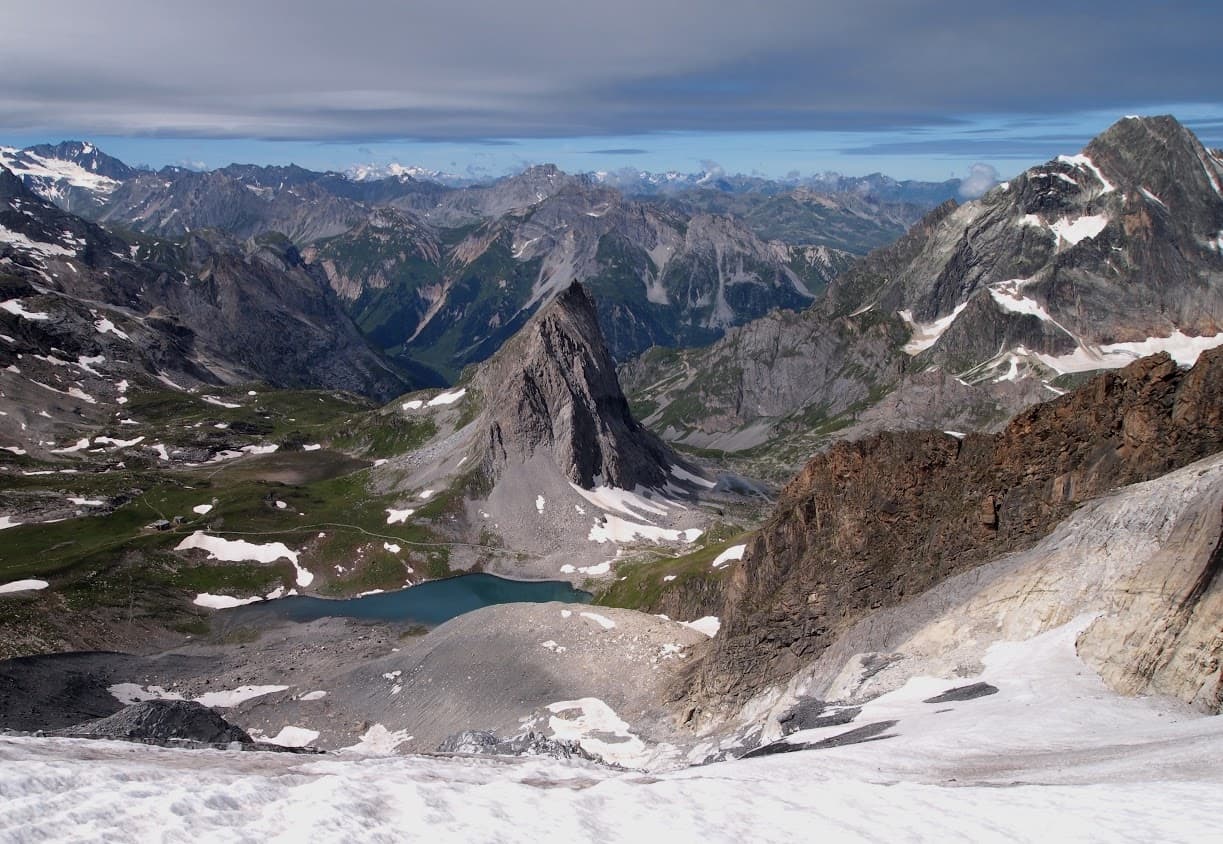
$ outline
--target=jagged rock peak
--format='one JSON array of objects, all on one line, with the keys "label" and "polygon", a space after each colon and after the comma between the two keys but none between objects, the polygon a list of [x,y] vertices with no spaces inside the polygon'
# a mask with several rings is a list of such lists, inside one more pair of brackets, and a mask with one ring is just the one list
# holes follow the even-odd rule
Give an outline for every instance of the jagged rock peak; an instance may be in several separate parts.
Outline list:
[{"label": "jagged rock peak", "polygon": [[1133,117],[1120,120],[1088,144],[1083,153],[1120,183],[1121,188],[1141,190],[1156,196],[1165,204],[1174,207],[1186,201],[1198,206],[1223,196],[1223,164],[1205,148],[1192,132],[1170,115],[1154,117]]},{"label": "jagged rock peak", "polygon": [[629,489],[639,486],[659,487],[666,483],[669,466],[677,462],[670,450],[632,417],[598,322],[594,302],[581,283],[574,283],[531,319],[473,378],[473,386],[483,397],[486,430],[482,460],[485,472],[495,478],[509,462],[526,462],[542,452],[549,452],[556,465],[571,481],[589,489],[600,483]]}]

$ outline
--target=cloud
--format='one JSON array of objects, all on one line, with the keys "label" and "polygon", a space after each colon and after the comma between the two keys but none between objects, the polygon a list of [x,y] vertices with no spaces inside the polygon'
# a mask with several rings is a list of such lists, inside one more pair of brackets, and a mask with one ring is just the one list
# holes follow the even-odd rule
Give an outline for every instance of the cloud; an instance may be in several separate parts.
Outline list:
[{"label": "cloud", "polygon": [[998,183],[998,170],[991,165],[981,162],[971,164],[969,176],[961,182],[958,192],[963,199],[977,199]]},{"label": "cloud", "polygon": [[1056,135],[1041,134],[1012,137],[991,128],[988,137],[964,137],[950,136],[897,141],[882,141],[840,149],[841,154],[852,156],[911,156],[963,158],[968,157],[987,157],[993,159],[1029,159],[1049,154],[1050,150],[1077,150],[1091,140],[1092,133]]},{"label": "cloud", "polygon": [[702,177],[698,180],[697,184],[706,184],[721,178],[725,177],[725,170],[718,162],[704,158],[700,163],[703,173]]},{"label": "cloud", "polygon": [[607,136],[679,131],[919,129],[947,125],[958,115],[1011,113],[1044,114],[1107,108],[1119,112],[1147,103],[1215,103],[1223,56],[1214,41],[1223,24],[1223,5],[1190,0],[1090,2],[944,0],[938,4],[893,0],[763,0],[750,4],[724,4],[712,15],[705,0],[631,0],[600,4],[555,0],[260,0],[218,0],[203,5],[147,0],[61,0],[55,7],[53,33],[46,7],[26,2],[6,8],[0,41],[0,131],[86,135],[358,141],[397,139],[458,140]]},{"label": "cloud", "polygon": [[587,150],[585,154],[598,155],[623,156],[642,155],[649,154],[650,150],[639,148],[612,148],[608,149]]}]

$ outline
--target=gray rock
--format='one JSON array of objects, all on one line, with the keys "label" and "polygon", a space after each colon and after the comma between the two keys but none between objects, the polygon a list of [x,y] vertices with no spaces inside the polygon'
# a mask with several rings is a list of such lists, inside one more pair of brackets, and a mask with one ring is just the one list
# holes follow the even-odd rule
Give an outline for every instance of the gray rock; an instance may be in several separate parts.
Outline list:
[{"label": "gray rock", "polygon": [[253,743],[251,737],[241,728],[231,724],[211,709],[197,702],[181,700],[151,700],[130,705],[107,717],[60,730],[55,734],[76,737],[135,740],[161,742],[184,741],[210,744]]},{"label": "gray rock", "polygon": [[594,303],[581,284],[573,284],[481,368],[471,383],[483,400],[484,415],[477,423],[483,432],[477,442],[479,462],[488,478],[498,478],[506,465],[527,463],[538,453],[547,453],[566,478],[587,489],[597,482],[630,490],[639,486],[659,488],[667,484],[669,467],[681,463],[671,450],[633,418],[619,384],[616,371],[600,330]]},{"label": "gray rock", "polygon": [[934,704],[952,702],[967,701],[998,693],[999,689],[991,684],[984,682],[979,682],[971,684],[952,688],[940,694],[924,700],[923,703]]},{"label": "gray rock", "polygon": [[545,756],[561,759],[575,758],[591,761],[603,761],[586,751],[575,741],[555,739],[533,731],[502,740],[490,731],[470,730],[451,735],[437,747],[437,752],[480,755],[517,756]]}]

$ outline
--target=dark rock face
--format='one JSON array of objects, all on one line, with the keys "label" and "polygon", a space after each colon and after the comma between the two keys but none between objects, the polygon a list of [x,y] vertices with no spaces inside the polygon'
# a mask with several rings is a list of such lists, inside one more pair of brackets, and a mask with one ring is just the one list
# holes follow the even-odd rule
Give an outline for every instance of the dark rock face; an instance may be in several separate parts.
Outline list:
[{"label": "dark rock face", "polygon": [[745,760],[784,753],[831,748],[890,738],[886,733],[900,722],[895,720],[887,720],[870,724],[815,742],[797,742],[779,741],[753,749],[738,758]]},{"label": "dark rock face", "polygon": [[[0,257],[8,258],[0,277],[8,288],[49,288],[51,292],[30,302],[52,316],[35,324],[4,314],[5,334],[19,338],[22,345],[9,351],[45,353],[51,347],[90,356],[103,352],[109,365],[127,365],[129,370],[109,374],[126,378],[142,371],[210,384],[262,379],[275,386],[342,389],[383,399],[405,391],[408,381],[369,345],[342,307],[320,269],[308,267],[286,238],[271,236],[242,243],[217,233],[192,234],[181,244],[157,243],[136,248],[105,230],[44,201],[7,170],[0,168],[0,224],[36,245],[0,243]],[[106,316],[129,334],[115,354],[101,344],[117,345],[116,334],[104,338],[95,327],[98,306],[111,309]]]},{"label": "dark rock face", "polygon": [[995,694],[999,691],[997,687],[985,682],[979,682],[971,684],[952,688],[940,694],[924,700],[923,702],[929,704],[935,704],[967,701]]},{"label": "dark rock face", "polygon": [[1081,503],[1123,485],[1151,479],[1223,449],[1223,348],[1204,353],[1192,371],[1179,370],[1166,353],[1142,359],[1122,370],[1101,374],[1073,393],[1022,412],[999,435],[969,435],[964,441],[936,432],[882,434],[863,441],[839,444],[814,458],[783,491],[777,507],[733,573],[722,615],[722,632],[692,669],[683,692],[709,705],[739,702],[767,683],[784,679],[823,651],[841,632],[876,608],[894,606],[953,575],[1040,540]]},{"label": "dark rock face", "polygon": [[603,761],[585,751],[576,741],[554,739],[533,731],[517,736],[503,739],[488,731],[467,730],[448,737],[437,747],[437,752],[482,755],[515,756],[545,756],[561,759],[575,758],[592,761]]},{"label": "dark rock face", "polygon": [[572,482],[589,489],[599,483],[629,489],[639,486],[660,487],[666,483],[668,467],[678,462],[668,448],[633,419],[618,381],[615,367],[604,343],[592,299],[581,285],[572,285],[536,317],[481,369],[471,383],[481,396],[485,407],[482,468],[489,477],[497,477],[507,463],[525,463],[538,453],[546,453]]},{"label": "dark rock face", "polygon": [[64,729],[58,734],[76,737],[111,739],[131,739],[155,742],[185,741],[212,744],[227,744],[231,742],[252,743],[251,737],[239,727],[232,725],[210,708],[192,701],[176,700],[151,700],[130,705],[110,716]]},{"label": "dark rock face", "polygon": [[827,707],[823,701],[804,697],[793,708],[778,719],[783,736],[803,730],[849,724],[861,713],[861,707],[846,707],[829,714],[824,714]]}]

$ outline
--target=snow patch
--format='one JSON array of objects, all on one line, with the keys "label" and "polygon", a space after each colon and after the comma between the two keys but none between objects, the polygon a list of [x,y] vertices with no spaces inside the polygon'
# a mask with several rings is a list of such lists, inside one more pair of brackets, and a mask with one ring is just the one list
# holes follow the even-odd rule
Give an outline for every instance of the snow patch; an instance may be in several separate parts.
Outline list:
[{"label": "snow patch", "polygon": [[[235,689],[207,693],[190,699],[205,706],[216,708],[227,708],[235,706],[252,699],[288,689],[285,685],[246,685]],[[108,691],[121,703],[125,705],[151,700],[187,700],[181,693],[167,690],[161,686],[151,685],[146,687],[133,683],[118,683],[108,687]]]},{"label": "snow patch", "polygon": [[903,348],[904,352],[912,356],[932,347],[951,325],[969,303],[965,302],[959,305],[949,314],[930,323],[916,323],[910,310],[897,311],[899,315],[910,327],[912,332],[910,340]]},{"label": "snow patch", "polygon": [[391,731],[381,724],[376,722],[360,738],[357,744],[343,748],[341,752],[367,756],[380,755],[390,755],[402,744],[410,740],[414,737],[408,734],[407,730]]},{"label": "snow patch", "polygon": [[728,547],[714,559],[711,565],[712,568],[717,569],[732,561],[737,561],[742,559],[746,549],[746,544],[742,544]]},{"label": "snow patch", "polygon": [[308,587],[312,582],[315,575],[300,566],[298,562],[299,552],[293,551],[281,542],[270,543],[261,545],[243,540],[229,540],[219,537],[207,535],[204,531],[196,531],[181,541],[174,549],[180,551],[198,549],[206,551],[210,559],[231,562],[242,562],[247,561],[268,564],[283,558],[291,562],[296,571],[296,584],[301,587]]},{"label": "snow patch", "polygon": [[607,515],[593,525],[588,534],[588,540],[601,543],[610,541],[620,543],[632,542],[636,539],[659,542],[666,541],[692,543],[704,533],[701,529],[674,530],[631,522],[612,515]]},{"label": "snow patch", "polygon": [[281,728],[276,736],[256,739],[261,743],[279,745],[277,746],[297,748],[306,747],[319,738],[319,731],[297,726],[288,725]]},{"label": "snow patch", "polygon": [[616,628],[616,623],[612,620],[600,614],[591,612],[581,612],[579,616],[592,620],[605,630]]},{"label": "snow patch", "polygon": [[258,596],[246,598],[241,598],[225,595],[218,595],[207,593],[198,593],[193,601],[194,605],[217,610],[228,609],[261,601],[264,599]]},{"label": "snow patch", "polygon": [[401,509],[387,508],[387,524],[406,523],[408,517],[412,515],[415,511],[411,508]]},{"label": "snow patch", "polygon": [[706,616],[690,622],[678,622],[682,625],[711,638],[717,635],[720,628],[720,619],[715,616]]},{"label": "snow patch", "polygon": [[1167,352],[1182,368],[1194,365],[1202,352],[1223,345],[1223,333],[1195,337],[1183,334],[1179,329],[1167,337],[1103,345],[1094,350],[1083,346],[1066,355],[1054,356],[1039,353],[1035,355],[1042,363],[1059,374],[1083,372],[1101,369],[1121,368],[1139,358],[1160,352]]},{"label": "snow patch", "polygon": [[1062,218],[1050,225],[1050,229],[1059,239],[1070,245],[1075,245],[1086,239],[1094,238],[1102,232],[1109,222],[1107,215],[1089,215],[1079,217],[1073,220]]},{"label": "snow patch", "polygon": [[1141,186],[1140,191],[1141,195],[1148,200],[1160,206],[1166,210],[1168,210],[1168,206],[1158,197],[1146,188]]},{"label": "snow patch", "polygon": [[24,319],[32,321],[45,321],[50,319],[50,314],[42,312],[33,312],[26,310],[20,299],[11,299],[13,300],[0,301],[0,309]]},{"label": "snow patch", "polygon": [[426,403],[430,407],[434,407],[448,405],[455,403],[464,396],[466,392],[466,388],[461,388],[454,391],[440,393]]},{"label": "snow patch", "polygon": [[639,765],[646,757],[644,742],[632,733],[629,725],[618,716],[612,708],[599,698],[588,697],[575,700],[554,702],[546,707],[553,714],[549,721],[549,727],[555,737],[562,740],[576,741],[585,751],[599,756],[608,762],[626,766]]},{"label": "snow patch", "polygon": [[609,573],[612,565],[612,561],[605,561],[605,562],[589,566],[577,567],[571,564],[565,564],[560,567],[561,574],[571,574],[578,572],[589,575],[603,575]]},{"label": "snow patch", "polygon": [[215,396],[209,395],[205,395],[201,397],[202,402],[229,409],[234,409],[242,407],[237,403],[227,402]]},{"label": "snow patch", "polygon": [[675,478],[692,483],[707,489],[713,489],[717,484],[684,469],[677,465],[672,465],[669,469],[669,473]]},{"label": "snow patch", "polygon": [[1115,186],[1107,180],[1103,174],[1091,159],[1086,154],[1058,155],[1057,161],[1084,169],[1091,173],[1102,185],[1101,195],[1115,190]]},{"label": "snow patch", "polygon": [[77,254],[77,249],[65,247],[59,244],[36,241],[18,232],[13,231],[0,224],[0,242],[7,243],[11,246],[38,256],[42,258],[63,257],[71,257]]},{"label": "snow patch", "polygon": [[100,334],[104,334],[111,333],[124,340],[130,341],[130,337],[125,332],[118,328],[112,321],[104,317],[97,319],[94,323],[95,330]]},{"label": "snow patch", "polygon": [[[46,589],[50,585],[47,581],[39,579],[26,579],[0,584],[0,594],[7,594],[26,591],[37,591]],[[1,521],[7,517],[0,517]]]},{"label": "snow patch", "polygon": [[636,492],[613,487],[597,486],[592,490],[587,490],[570,481],[570,487],[589,503],[606,511],[614,511],[630,517],[649,521],[647,514],[658,516],[667,516],[668,509]]}]

